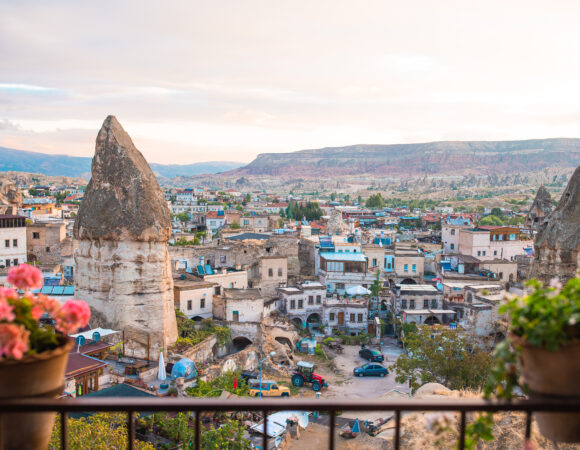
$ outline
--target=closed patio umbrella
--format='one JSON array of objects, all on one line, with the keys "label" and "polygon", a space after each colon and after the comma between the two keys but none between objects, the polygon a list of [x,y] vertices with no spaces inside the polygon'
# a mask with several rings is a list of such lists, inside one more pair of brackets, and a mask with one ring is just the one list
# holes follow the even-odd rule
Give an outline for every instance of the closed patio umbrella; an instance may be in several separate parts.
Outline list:
[{"label": "closed patio umbrella", "polygon": [[159,380],[164,381],[167,379],[166,372],[164,361],[163,354],[161,351],[159,358],[158,377]]}]

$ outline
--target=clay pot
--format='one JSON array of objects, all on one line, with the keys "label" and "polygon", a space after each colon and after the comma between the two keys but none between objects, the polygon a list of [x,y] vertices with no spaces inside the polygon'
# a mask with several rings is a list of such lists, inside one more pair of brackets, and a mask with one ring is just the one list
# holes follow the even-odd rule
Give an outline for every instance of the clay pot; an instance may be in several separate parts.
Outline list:
[{"label": "clay pot", "polygon": [[[0,399],[54,398],[63,393],[64,376],[69,353],[74,343],[71,339],[63,339],[63,345],[53,350],[34,355],[26,356],[21,360],[8,360],[0,363]],[[0,446],[3,450],[24,449],[46,449],[50,439],[56,413],[17,413],[0,415]]]},{"label": "clay pot", "polygon": [[[552,351],[532,345],[517,336],[511,335],[510,340],[516,345],[521,346],[521,352],[519,360],[520,368],[523,380],[530,390],[530,398],[537,399],[549,398],[551,399],[580,397],[580,342],[575,341],[556,351]],[[533,413],[541,433],[547,438],[557,442],[580,442],[580,413]]]}]

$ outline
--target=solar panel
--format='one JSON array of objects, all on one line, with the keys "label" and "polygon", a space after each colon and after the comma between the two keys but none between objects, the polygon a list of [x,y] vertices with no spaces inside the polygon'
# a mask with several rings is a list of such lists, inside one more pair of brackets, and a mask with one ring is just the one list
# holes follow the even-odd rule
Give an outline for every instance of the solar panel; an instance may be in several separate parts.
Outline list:
[{"label": "solar panel", "polygon": [[52,295],[63,295],[64,291],[64,286],[54,286],[52,291]]},{"label": "solar panel", "polygon": [[65,286],[64,289],[63,295],[74,295],[74,286]]},{"label": "solar panel", "polygon": [[52,292],[53,287],[51,286],[43,286],[40,292],[42,294],[46,295],[50,295]]},{"label": "solar panel", "polygon": [[206,274],[210,275],[214,274],[214,273],[210,265],[205,265],[205,268]]},{"label": "solar panel", "polygon": [[203,265],[198,265],[197,267],[197,271],[199,275],[205,275],[205,273]]}]

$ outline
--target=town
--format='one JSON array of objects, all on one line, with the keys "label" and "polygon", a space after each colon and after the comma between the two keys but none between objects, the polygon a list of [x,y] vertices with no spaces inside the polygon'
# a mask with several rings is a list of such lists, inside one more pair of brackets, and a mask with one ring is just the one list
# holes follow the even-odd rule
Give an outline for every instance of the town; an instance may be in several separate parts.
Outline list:
[{"label": "town", "polygon": [[[332,191],[317,195],[294,189],[289,193],[252,188],[249,180],[215,176],[220,187],[162,185],[115,117],[108,116],[98,134],[90,181],[70,183],[23,181],[22,175],[4,176],[0,193],[0,285],[6,285],[10,268],[26,263],[40,269],[45,283],[36,292],[64,301],[77,298],[88,302],[92,315],[88,327],[70,336],[74,341],[66,368],[63,398],[98,397],[282,397],[322,399],[391,399],[451,397],[460,390],[482,388],[476,364],[469,376],[442,376],[445,369],[421,372],[421,360],[413,356],[424,350],[414,337],[426,331],[442,350],[448,342],[460,342],[462,370],[469,371],[472,354],[490,359],[494,347],[508,337],[509,320],[499,308],[507,296],[525,296],[527,280],[534,278],[548,285],[555,276],[564,284],[576,275],[580,259],[578,216],[580,167],[566,183],[541,187],[525,202],[487,199],[485,206],[454,208],[448,201],[393,200],[393,194],[376,188],[350,192]],[[260,448],[267,424],[273,448],[314,448],[328,436],[328,418],[284,410],[265,418],[259,414],[240,411],[228,414],[209,412],[202,418],[204,429],[229,433],[247,443],[238,448]],[[342,440],[353,439],[365,448],[385,448],[395,434],[392,412],[344,412],[337,423]],[[195,427],[186,425],[181,434],[174,431],[178,417],[141,417],[136,424],[139,440],[154,446],[180,447]]]}]

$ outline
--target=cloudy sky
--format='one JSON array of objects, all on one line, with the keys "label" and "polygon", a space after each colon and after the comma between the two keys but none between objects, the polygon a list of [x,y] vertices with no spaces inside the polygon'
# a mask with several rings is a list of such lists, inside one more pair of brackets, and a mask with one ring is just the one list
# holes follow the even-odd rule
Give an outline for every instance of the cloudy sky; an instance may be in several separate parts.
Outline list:
[{"label": "cloudy sky", "polygon": [[97,131],[107,114],[115,114],[149,161],[171,163],[224,160],[248,162],[260,153],[365,143],[393,143],[441,140],[484,140],[580,136],[580,4],[574,1],[435,1],[392,0],[363,1],[319,0],[93,1],[55,1],[0,0],[0,146],[44,152],[91,156]]}]

